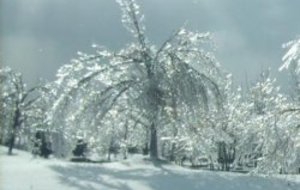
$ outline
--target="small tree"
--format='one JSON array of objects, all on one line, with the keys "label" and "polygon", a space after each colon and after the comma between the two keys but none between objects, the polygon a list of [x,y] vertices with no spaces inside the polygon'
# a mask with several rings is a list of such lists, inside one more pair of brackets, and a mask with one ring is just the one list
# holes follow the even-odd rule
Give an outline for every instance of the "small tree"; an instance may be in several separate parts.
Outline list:
[{"label": "small tree", "polygon": [[20,132],[22,126],[27,118],[27,114],[32,104],[37,98],[30,94],[35,91],[36,87],[26,90],[26,86],[23,82],[22,75],[11,70],[11,69],[7,67],[0,69],[0,79],[2,90],[1,88],[0,96],[3,108],[4,108],[1,116],[6,118],[1,118],[1,124],[4,128],[3,131],[6,131],[6,135],[7,143],[9,148],[8,150],[8,154],[12,154],[12,151],[14,147],[17,134]]}]

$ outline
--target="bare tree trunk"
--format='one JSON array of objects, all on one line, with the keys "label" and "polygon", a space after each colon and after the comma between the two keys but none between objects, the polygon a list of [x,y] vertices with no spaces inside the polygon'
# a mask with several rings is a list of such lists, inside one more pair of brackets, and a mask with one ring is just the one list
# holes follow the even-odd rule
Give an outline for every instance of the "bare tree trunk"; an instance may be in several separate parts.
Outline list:
[{"label": "bare tree trunk", "polygon": [[17,104],[15,113],[14,118],[14,120],[12,128],[11,136],[9,142],[8,154],[11,155],[12,155],[12,151],[14,147],[15,143],[16,132],[18,127],[19,127],[20,122],[20,118],[21,114],[19,109],[18,106]]},{"label": "bare tree trunk", "polygon": [[154,123],[152,123],[150,129],[150,158],[153,159],[158,159],[158,152],[157,137],[157,131],[156,127]]},{"label": "bare tree trunk", "polygon": [[109,161],[111,161],[111,153],[112,152],[108,151],[107,161],[111,162]]},{"label": "bare tree trunk", "polygon": [[124,141],[125,145],[123,146],[125,146],[123,152],[123,159],[126,160],[128,156],[128,147],[127,143],[128,137],[128,120],[126,120],[125,127]]},{"label": "bare tree trunk", "polygon": [[12,151],[15,143],[15,132],[13,132],[12,131],[11,136],[9,140],[9,145],[8,154],[11,155],[12,155]]},{"label": "bare tree trunk", "polygon": [[175,153],[176,145],[173,141],[172,143],[171,150],[169,159],[171,162],[175,161]]},{"label": "bare tree trunk", "polygon": [[[173,115],[173,119],[176,121],[178,116],[177,110],[177,106],[176,102],[175,95],[176,94],[174,90],[173,89],[172,98],[172,103]],[[175,151],[177,147],[176,148],[176,143],[172,142],[171,150],[170,155],[170,161],[175,161],[175,156],[176,158]],[[176,125],[176,122],[174,122],[173,129],[174,129],[173,136],[173,137],[177,137],[178,133],[178,129]]]}]

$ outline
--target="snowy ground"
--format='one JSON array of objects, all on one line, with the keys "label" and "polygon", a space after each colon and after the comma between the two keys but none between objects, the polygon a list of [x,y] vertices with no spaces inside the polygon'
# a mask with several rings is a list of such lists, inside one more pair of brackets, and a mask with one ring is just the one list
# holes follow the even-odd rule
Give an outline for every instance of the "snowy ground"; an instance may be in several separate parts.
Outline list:
[{"label": "snowy ground", "polygon": [[73,163],[52,159],[48,160],[37,158],[33,158],[30,154],[20,151],[15,151],[16,155],[10,156],[6,156],[6,148],[0,146],[0,190],[96,190],[300,190],[300,175],[296,176],[264,177],[256,177],[243,174],[191,170],[172,165],[168,165],[154,164],[144,160],[140,157],[136,157],[132,158],[128,161],[102,164],[93,164]]}]

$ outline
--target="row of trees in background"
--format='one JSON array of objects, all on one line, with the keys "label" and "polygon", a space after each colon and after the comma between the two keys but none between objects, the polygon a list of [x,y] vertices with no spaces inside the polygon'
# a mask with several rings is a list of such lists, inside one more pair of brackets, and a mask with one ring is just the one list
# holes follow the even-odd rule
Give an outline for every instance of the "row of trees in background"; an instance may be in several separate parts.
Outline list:
[{"label": "row of trees in background", "polygon": [[126,159],[128,150],[149,152],[151,159],[163,158],[180,163],[187,159],[196,167],[204,156],[212,168],[220,164],[223,170],[229,170],[233,167],[250,167],[259,172],[290,172],[298,170],[300,166],[300,124],[299,87],[300,40],[287,43],[288,51],[283,58],[284,62],[280,70],[290,69],[295,88],[293,96],[281,94],[275,79],[271,79],[269,70],[262,72],[256,83],[245,89],[233,86],[231,75],[223,71],[213,54],[214,49],[211,35],[207,33],[192,32],[183,27],[174,32],[160,47],[150,43],[145,34],[145,27],[139,7],[134,0],[118,0],[122,13],[122,21],[124,25],[133,36],[134,41],[119,51],[111,51],[94,44],[95,54],[78,53],[78,58],[63,66],[58,70],[56,80],[30,89],[23,83],[21,74],[13,72],[10,68],[1,68],[0,73],[1,92],[0,97],[1,105],[1,124],[0,139],[3,144],[8,143],[10,154],[15,143],[33,148],[32,139],[38,131],[43,131],[51,140],[54,154],[59,157],[67,157],[72,151],[79,138],[88,144],[91,154],[109,155],[118,148]]}]

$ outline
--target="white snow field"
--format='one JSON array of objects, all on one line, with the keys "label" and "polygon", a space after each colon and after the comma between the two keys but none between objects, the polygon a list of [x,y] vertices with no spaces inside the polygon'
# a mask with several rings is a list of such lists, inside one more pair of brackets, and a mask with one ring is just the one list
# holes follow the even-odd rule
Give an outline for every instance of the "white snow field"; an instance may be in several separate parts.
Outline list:
[{"label": "white snow field", "polygon": [[39,158],[34,158],[28,153],[21,151],[14,150],[15,155],[11,156],[6,155],[6,147],[0,147],[0,190],[300,190],[300,176],[295,175],[275,177],[264,177],[252,176],[245,174],[192,170],[169,164],[162,165],[153,163],[146,161],[141,157],[133,157],[126,161],[102,164],[73,163],[54,159],[47,160]]}]

